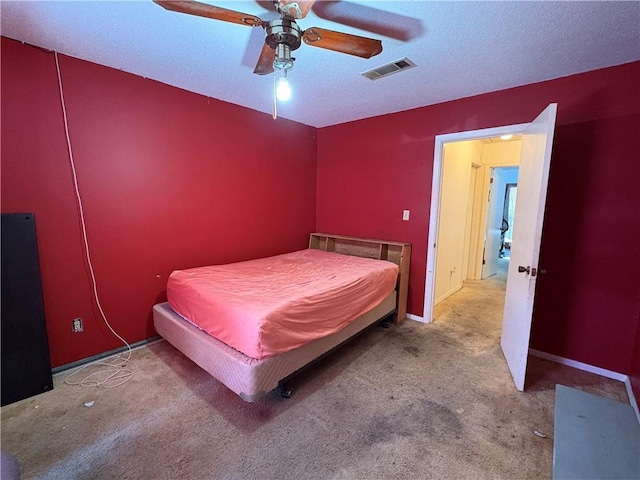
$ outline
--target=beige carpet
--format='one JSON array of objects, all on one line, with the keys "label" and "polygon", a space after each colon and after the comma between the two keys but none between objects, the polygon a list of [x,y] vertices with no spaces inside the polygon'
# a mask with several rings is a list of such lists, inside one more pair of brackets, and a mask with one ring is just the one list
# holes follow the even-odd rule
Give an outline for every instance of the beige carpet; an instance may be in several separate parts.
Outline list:
[{"label": "beige carpet", "polygon": [[[22,466],[23,478],[68,479],[412,479],[550,478],[552,464],[554,389],[557,382],[627,402],[624,384],[533,358],[525,394],[515,390],[499,347],[499,332],[502,280],[497,278],[471,283],[436,308],[436,321],[430,326],[411,321],[390,329],[375,328],[309,370],[292,383],[294,396],[287,400],[274,393],[255,404],[246,404],[163,341],[135,351],[134,358],[140,370],[129,383],[111,390],[64,386],[62,375],[55,378],[55,390],[2,408],[2,448],[16,456]],[[534,430],[547,435],[545,439],[534,434]]]}]

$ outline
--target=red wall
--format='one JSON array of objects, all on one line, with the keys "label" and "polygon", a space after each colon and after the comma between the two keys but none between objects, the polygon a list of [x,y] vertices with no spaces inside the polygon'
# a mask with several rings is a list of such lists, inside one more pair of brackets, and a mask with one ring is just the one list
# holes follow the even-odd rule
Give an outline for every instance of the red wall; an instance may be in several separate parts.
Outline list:
[{"label": "red wall", "polygon": [[634,348],[632,358],[632,362],[630,372],[630,379],[633,392],[636,402],[640,408],[640,312],[637,319],[638,323],[636,331]]},{"label": "red wall", "polygon": [[[558,116],[551,167],[540,266],[548,272],[539,278],[531,343],[533,348],[622,373],[630,372],[639,305],[640,279],[637,267],[640,263],[640,189],[637,182],[640,177],[640,61],[573,76],[320,129],[318,133],[318,171],[317,230],[405,241],[413,243],[410,285],[409,313],[423,315],[428,226],[435,135],[529,122],[550,103],[558,102]],[[411,209],[411,221],[401,220],[402,209]]]},{"label": "red wall", "polygon": [[[316,155],[316,129],[282,119],[273,122],[270,116],[77,59],[59,56],[71,138],[85,213],[91,252],[103,306],[112,325],[130,343],[153,336],[151,305],[164,300],[167,275],[174,269],[246,259],[304,248],[315,225]],[[88,274],[83,255],[79,222],[66,144],[53,54],[3,38],[1,64],[1,134],[2,212],[35,212],[52,365],[57,366],[122,346],[102,324],[92,298]],[[71,323],[74,317],[83,317],[85,332],[72,334]],[[285,144],[294,155],[281,155],[277,147]]]},{"label": "red wall", "polygon": [[[640,279],[634,266],[640,263],[640,191],[636,182],[640,175],[640,62],[317,130],[235,106],[101,66],[60,55],[72,141],[102,304],[114,327],[131,343],[153,335],[150,306],[164,299],[165,278],[173,269],[263,256],[305,247],[309,231],[317,230],[413,242],[409,312],[422,316],[434,135],[531,121],[550,101],[559,104],[540,265],[549,273],[539,278],[531,345],[536,349],[631,375],[638,391]],[[35,212],[53,366],[60,365],[121,346],[99,320],[90,290],[65,140],[53,54],[2,38],[2,127],[2,212]],[[72,334],[70,320],[79,316],[85,318],[85,333]],[[284,156],[265,147],[285,144],[295,156]],[[402,209],[411,209],[410,222],[401,221]]]}]

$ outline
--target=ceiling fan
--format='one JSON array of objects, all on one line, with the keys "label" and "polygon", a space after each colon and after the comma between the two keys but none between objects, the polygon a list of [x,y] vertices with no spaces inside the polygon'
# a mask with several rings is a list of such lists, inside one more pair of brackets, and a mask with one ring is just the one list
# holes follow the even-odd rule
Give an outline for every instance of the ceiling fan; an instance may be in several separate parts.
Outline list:
[{"label": "ceiling fan", "polygon": [[369,58],[382,52],[382,42],[378,40],[316,27],[302,30],[295,21],[306,17],[316,0],[272,0],[276,11],[281,15],[278,19],[266,21],[255,16],[192,0],[152,0],[157,4],[168,10],[254,27],[263,27],[266,35],[263,47],[254,70],[254,74],[263,75],[278,71],[283,82],[279,82],[278,89],[282,86],[288,87],[286,80],[286,72],[292,68],[294,60],[290,53],[299,48],[303,42],[308,45],[365,58]]}]

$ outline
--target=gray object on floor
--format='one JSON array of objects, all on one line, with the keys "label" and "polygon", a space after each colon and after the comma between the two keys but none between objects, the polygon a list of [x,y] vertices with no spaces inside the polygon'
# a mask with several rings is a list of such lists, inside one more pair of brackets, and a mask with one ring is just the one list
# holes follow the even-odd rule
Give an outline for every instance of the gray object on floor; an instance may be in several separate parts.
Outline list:
[{"label": "gray object on floor", "polygon": [[629,405],[561,385],[556,385],[553,472],[553,478],[557,480],[594,478],[619,479],[640,479],[640,428],[633,408]]},{"label": "gray object on floor", "polygon": [[4,480],[19,480],[21,476],[20,473],[20,467],[15,457],[12,455],[4,451],[0,451],[0,477]]}]

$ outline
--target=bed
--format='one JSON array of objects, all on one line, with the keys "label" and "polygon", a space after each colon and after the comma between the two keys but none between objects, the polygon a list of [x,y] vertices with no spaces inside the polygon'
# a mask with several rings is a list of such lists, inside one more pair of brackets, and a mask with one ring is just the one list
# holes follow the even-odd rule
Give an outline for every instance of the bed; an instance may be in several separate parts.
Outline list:
[{"label": "bed", "polygon": [[[211,375],[247,402],[254,402],[270,391],[283,386],[297,372],[333,351],[370,326],[393,315],[396,323],[402,323],[406,315],[411,244],[318,233],[310,234],[309,249],[283,255],[222,266],[211,266],[173,272],[167,284],[168,301],[153,307],[154,325],[158,334]],[[235,288],[239,281],[243,288]]]}]

